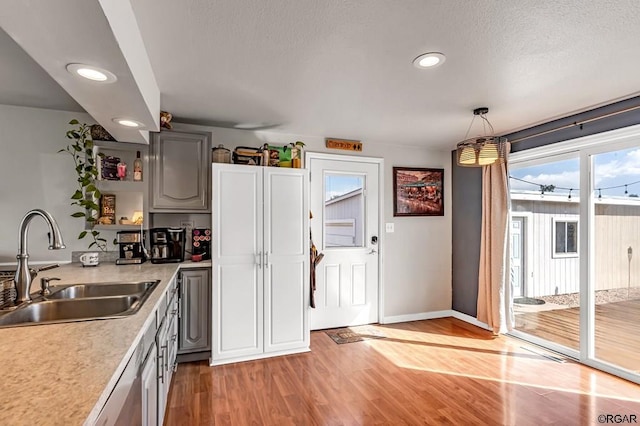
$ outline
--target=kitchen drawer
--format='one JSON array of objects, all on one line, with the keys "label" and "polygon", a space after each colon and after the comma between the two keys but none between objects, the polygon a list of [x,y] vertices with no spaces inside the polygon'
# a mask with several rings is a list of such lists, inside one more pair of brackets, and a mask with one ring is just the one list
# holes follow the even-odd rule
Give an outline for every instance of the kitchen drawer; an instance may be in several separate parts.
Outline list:
[{"label": "kitchen drawer", "polygon": [[171,282],[167,288],[164,296],[163,296],[157,311],[157,322],[158,326],[162,323],[167,314],[168,309],[170,304],[172,304],[174,299],[177,300],[177,293],[178,291],[177,280],[174,278]]},{"label": "kitchen drawer", "polygon": [[158,326],[157,318],[156,320],[155,316],[145,332],[139,345],[140,352],[142,361],[146,359],[148,353],[155,343],[155,338]]}]

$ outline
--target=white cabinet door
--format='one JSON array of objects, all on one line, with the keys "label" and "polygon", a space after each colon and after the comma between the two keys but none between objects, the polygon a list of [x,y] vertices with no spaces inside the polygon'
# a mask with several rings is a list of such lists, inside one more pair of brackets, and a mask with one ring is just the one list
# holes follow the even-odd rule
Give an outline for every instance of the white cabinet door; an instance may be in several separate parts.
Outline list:
[{"label": "white cabinet door", "polygon": [[272,352],[309,347],[308,309],[309,303],[308,281],[309,277],[309,234],[308,219],[309,215],[308,196],[308,174],[303,170],[293,169],[264,168],[264,247],[265,255],[264,274],[265,302],[264,352]]},{"label": "white cabinet door", "polygon": [[156,426],[158,423],[157,416],[158,412],[158,387],[157,364],[157,352],[155,344],[149,353],[142,372],[142,426]]},{"label": "white cabinet door", "polygon": [[213,364],[229,359],[247,357],[263,353],[263,287],[262,283],[263,253],[262,204],[262,169],[258,167],[213,164],[212,214],[214,237],[212,244],[213,280],[212,353]]}]

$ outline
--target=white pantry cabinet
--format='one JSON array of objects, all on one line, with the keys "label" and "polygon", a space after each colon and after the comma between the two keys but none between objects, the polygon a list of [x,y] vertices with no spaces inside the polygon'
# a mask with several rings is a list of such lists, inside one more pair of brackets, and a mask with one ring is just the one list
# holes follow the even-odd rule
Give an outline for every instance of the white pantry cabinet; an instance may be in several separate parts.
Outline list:
[{"label": "white pantry cabinet", "polygon": [[212,307],[212,365],[307,351],[309,347],[308,307],[309,303],[309,230],[308,175],[307,170],[226,164],[213,164],[212,207],[212,228],[214,237],[212,243],[213,282]]}]

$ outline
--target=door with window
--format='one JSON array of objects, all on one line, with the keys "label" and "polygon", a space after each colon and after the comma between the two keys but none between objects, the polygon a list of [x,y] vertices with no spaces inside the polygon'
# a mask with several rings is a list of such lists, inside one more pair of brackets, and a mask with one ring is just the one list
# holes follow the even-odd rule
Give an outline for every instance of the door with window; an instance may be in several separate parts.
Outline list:
[{"label": "door with window", "polygon": [[311,181],[310,202],[312,215],[311,230],[313,241],[317,248],[324,256],[315,269],[316,279],[315,302],[317,307],[310,312],[310,325],[313,330],[374,323],[378,321],[379,265],[379,172],[382,160],[336,155],[308,153],[307,158]]},{"label": "door with window", "polygon": [[[515,327],[514,334],[581,360],[589,365],[640,383],[640,326],[640,264],[637,255],[640,239],[640,126],[627,128],[557,144],[549,148],[542,147],[517,153],[511,157],[510,172],[512,217],[527,214],[531,221],[529,250],[524,251],[525,261],[531,271],[526,289],[525,301],[535,302],[527,306],[514,299]],[[512,242],[521,232],[513,221],[511,229]]]},{"label": "door with window", "polygon": [[524,217],[513,217],[511,223],[511,252],[510,265],[511,269],[510,274],[513,298],[519,298],[524,296],[523,285],[524,287],[524,267],[523,263],[524,241]]}]

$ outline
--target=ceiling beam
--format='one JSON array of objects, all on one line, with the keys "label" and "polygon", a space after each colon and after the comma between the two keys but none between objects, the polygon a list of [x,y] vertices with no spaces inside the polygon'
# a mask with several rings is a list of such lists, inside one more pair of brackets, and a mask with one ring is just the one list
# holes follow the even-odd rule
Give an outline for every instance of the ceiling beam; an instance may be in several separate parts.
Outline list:
[{"label": "ceiling beam", "polygon": [[[56,2],[42,1],[18,1],[0,11],[0,26],[65,90],[99,123],[120,142],[149,143],[148,131],[159,131],[160,94],[130,1],[82,0],[61,0]],[[116,75],[117,81],[110,83],[99,83],[79,78],[68,72],[66,66],[70,63],[79,63],[100,67]],[[126,128],[111,121],[122,116],[142,123],[144,130]]]}]

